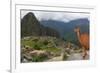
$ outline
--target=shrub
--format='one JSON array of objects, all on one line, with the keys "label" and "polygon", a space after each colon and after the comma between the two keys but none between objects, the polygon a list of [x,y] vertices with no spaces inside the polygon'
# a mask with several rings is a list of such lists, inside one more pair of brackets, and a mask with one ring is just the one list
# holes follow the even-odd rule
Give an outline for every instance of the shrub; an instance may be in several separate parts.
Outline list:
[{"label": "shrub", "polygon": [[41,62],[49,58],[45,55],[41,55],[39,56],[35,56],[32,58],[32,62]]},{"label": "shrub", "polygon": [[38,50],[42,49],[40,48],[42,47],[37,44],[35,44],[34,47],[34,49]]},{"label": "shrub", "polygon": [[43,43],[44,45],[48,45],[49,43],[46,39]]}]

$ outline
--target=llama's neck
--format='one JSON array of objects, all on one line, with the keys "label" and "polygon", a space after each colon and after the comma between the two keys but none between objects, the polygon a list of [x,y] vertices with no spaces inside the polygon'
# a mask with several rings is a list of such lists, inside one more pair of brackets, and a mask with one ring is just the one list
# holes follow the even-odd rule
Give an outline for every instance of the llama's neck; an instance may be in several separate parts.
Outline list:
[{"label": "llama's neck", "polygon": [[77,32],[77,36],[80,43],[81,42],[80,37],[80,32],[81,31]]}]

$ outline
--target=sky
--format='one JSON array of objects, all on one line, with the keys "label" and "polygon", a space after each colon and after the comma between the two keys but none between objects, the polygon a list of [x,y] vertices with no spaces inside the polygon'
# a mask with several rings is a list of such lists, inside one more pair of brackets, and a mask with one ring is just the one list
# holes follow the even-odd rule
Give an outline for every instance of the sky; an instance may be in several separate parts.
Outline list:
[{"label": "sky", "polygon": [[46,12],[42,11],[29,11],[25,10],[27,11],[23,10],[21,12],[21,20],[27,13],[31,12],[34,13],[34,14],[39,21],[46,20],[56,20],[65,22],[69,22],[69,21],[81,18],[85,18],[89,19],[89,14],[83,13],[76,13],[62,12],[48,12],[44,11]]}]

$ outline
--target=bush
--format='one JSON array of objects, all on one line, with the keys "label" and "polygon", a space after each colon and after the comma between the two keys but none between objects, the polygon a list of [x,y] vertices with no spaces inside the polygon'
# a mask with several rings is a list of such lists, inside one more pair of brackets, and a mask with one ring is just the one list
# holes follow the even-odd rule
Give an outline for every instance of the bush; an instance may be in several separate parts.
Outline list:
[{"label": "bush", "polygon": [[41,62],[49,58],[45,55],[40,55],[42,56],[35,56],[32,58],[32,62]]},{"label": "bush", "polygon": [[31,41],[38,42],[38,39],[34,39]]},{"label": "bush", "polygon": [[39,50],[41,49],[41,46],[37,45],[36,43],[34,46],[34,49]]},{"label": "bush", "polygon": [[49,43],[46,39],[43,43],[44,45],[48,45]]}]

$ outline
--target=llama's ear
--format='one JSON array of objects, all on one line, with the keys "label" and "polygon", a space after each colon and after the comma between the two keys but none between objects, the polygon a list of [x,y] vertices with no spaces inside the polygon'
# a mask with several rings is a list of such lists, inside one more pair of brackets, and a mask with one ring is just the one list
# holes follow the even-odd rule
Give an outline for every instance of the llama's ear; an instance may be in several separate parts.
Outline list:
[{"label": "llama's ear", "polygon": [[74,29],[74,32],[76,32],[78,27],[77,25]]}]

